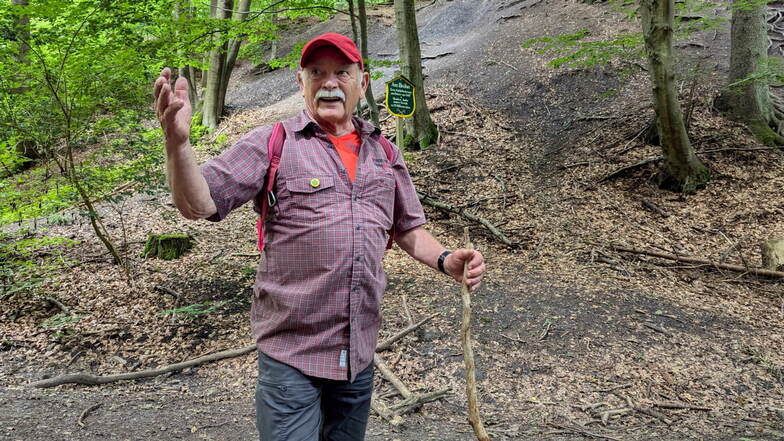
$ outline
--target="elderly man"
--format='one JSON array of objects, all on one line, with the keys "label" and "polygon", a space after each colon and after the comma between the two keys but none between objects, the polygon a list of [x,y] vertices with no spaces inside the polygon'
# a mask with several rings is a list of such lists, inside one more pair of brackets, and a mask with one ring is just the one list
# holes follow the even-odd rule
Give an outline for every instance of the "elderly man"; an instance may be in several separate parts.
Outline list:
[{"label": "elderly man", "polygon": [[[386,278],[381,263],[389,231],[393,232],[395,242],[417,260],[462,282],[464,263],[468,263],[467,285],[476,290],[486,269],[480,252],[463,249],[448,251],[422,227],[426,220],[400,151],[389,144],[382,146],[380,129],[351,115],[370,79],[363,71],[363,61],[352,39],[336,34],[325,34],[313,39],[303,47],[297,79],[306,106],[300,114],[283,122],[285,140],[275,181],[277,202],[265,224],[266,246],[257,271],[251,315],[252,328],[259,352],[259,372],[256,395],[257,425],[262,441],[364,440],[373,383],[373,358],[380,322],[380,309]],[[177,207],[186,218],[219,221],[234,209],[255,197],[262,188],[270,161],[268,147],[273,127],[254,128],[228,150],[199,168],[188,140],[191,111],[186,80],[180,77],[171,90],[169,69],[164,69],[154,86],[157,113],[165,134],[169,184]]]}]

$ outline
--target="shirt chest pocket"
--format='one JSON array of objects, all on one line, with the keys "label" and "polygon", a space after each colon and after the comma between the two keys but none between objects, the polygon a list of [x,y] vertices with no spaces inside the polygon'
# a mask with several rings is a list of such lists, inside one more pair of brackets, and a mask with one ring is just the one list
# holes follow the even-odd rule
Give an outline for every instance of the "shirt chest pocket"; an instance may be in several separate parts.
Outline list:
[{"label": "shirt chest pocket", "polygon": [[371,204],[372,208],[380,214],[379,219],[384,225],[386,229],[391,228],[393,218],[395,189],[395,183],[394,176],[391,169],[379,167],[369,176],[369,181],[364,193],[365,200]]},{"label": "shirt chest pocket", "polygon": [[286,194],[280,194],[280,208],[284,215],[296,217],[303,221],[308,222],[323,219],[328,214],[328,210],[336,204],[335,185],[335,177],[322,175],[290,178],[285,181]]}]

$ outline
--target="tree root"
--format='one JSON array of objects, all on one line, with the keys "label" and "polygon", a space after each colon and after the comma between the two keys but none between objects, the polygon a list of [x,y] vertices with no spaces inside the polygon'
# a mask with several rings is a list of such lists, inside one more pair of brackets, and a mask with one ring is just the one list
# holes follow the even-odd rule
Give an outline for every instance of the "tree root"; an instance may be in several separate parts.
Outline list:
[{"label": "tree root", "polygon": [[770,270],[739,265],[718,263],[707,259],[695,257],[681,256],[660,252],[640,249],[618,245],[611,245],[617,251],[635,254],[640,254],[681,262],[692,263],[744,273],[752,274],[764,277],[779,279],[784,278],[784,272]]}]

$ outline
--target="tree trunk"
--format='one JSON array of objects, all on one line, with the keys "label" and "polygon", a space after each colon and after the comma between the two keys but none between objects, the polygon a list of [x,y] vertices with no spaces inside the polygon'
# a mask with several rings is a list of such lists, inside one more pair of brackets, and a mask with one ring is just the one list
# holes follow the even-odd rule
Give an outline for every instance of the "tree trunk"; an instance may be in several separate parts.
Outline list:
[{"label": "tree trunk", "polygon": [[658,126],[664,159],[663,169],[660,178],[660,186],[681,192],[692,192],[706,184],[710,178],[709,172],[696,156],[688,138],[675,86],[672,56],[672,40],[674,4],[673,0],[640,0],[640,12],[647,56],[649,62]]},{"label": "tree trunk", "polygon": [[404,150],[417,150],[426,148],[438,141],[439,131],[432,121],[426,104],[421,61],[421,54],[413,0],[395,0],[394,5],[397,28],[397,32],[402,74],[416,86],[415,95],[416,111],[412,117],[406,118],[404,122],[398,122],[401,126],[396,142],[399,147]]},{"label": "tree trunk", "polygon": [[[19,53],[17,58],[20,63],[29,64],[27,57],[27,53],[29,52],[30,48],[27,42],[29,39],[29,17],[27,14],[20,16],[17,26],[17,31],[19,34]],[[29,0],[12,0],[12,5],[23,8],[29,5]]]},{"label": "tree trunk", "polygon": [[749,2],[734,0],[731,27],[731,43],[729,85],[717,100],[717,107],[727,112],[732,119],[745,123],[760,141],[767,145],[780,145],[784,144],[780,117],[776,115],[769,88],[768,61],[768,41],[766,15],[767,5],[763,4],[755,6],[747,4]]},{"label": "tree trunk", "polygon": [[[19,16],[15,32],[17,37],[18,47],[18,52],[15,57],[18,63],[29,67],[30,61],[27,55],[30,49],[28,42],[30,38],[29,16],[26,13]],[[34,141],[22,139],[17,142],[16,151],[19,156],[27,159],[20,163],[16,170],[9,170],[9,172],[26,169],[34,165],[36,159],[40,159],[41,155]],[[20,71],[16,77],[18,84],[11,90],[11,94],[23,94],[30,89],[28,78],[28,72]],[[12,0],[12,5],[18,8],[23,11],[29,4],[28,0]]]},{"label": "tree trunk", "polygon": [[[241,35],[228,43],[228,50],[226,60],[222,74],[221,87],[219,97],[219,103],[221,114],[225,103],[225,97],[228,87],[230,77],[232,72],[241,46],[246,36]],[[232,20],[238,23],[243,23],[246,19],[251,6],[251,0],[239,0],[232,16]]]},{"label": "tree trunk", "polygon": [[[360,30],[360,34],[361,52],[362,56],[365,61],[364,65],[365,71],[370,76],[371,72],[369,66],[368,32],[367,25],[366,5],[365,0],[358,0],[358,6]],[[378,106],[374,98],[372,87],[372,83],[369,82],[365,93],[365,97],[373,124],[377,127],[380,126]]]},{"label": "tree trunk", "polygon": [[[278,39],[276,38],[271,41],[270,53],[268,59],[268,63],[277,58],[278,44]],[[276,13],[272,13],[270,17],[272,28],[276,34],[278,30],[277,26],[278,22],[278,18]]]},{"label": "tree trunk", "polygon": [[[221,106],[219,100],[222,81],[222,74],[226,59],[226,54],[227,44],[219,44],[211,51],[209,67],[207,74],[206,88],[204,92],[202,119],[202,124],[206,127],[212,129],[217,128],[220,117]],[[211,17],[217,19],[225,19],[229,16],[226,10],[225,3],[232,0],[211,0]],[[219,42],[222,38],[221,32],[216,32],[213,37],[213,41]]]},{"label": "tree trunk", "polygon": [[351,27],[352,31],[353,39],[357,45],[359,45],[360,39],[359,34],[357,28],[357,16],[355,13],[354,3],[353,0],[347,0],[349,14]]}]

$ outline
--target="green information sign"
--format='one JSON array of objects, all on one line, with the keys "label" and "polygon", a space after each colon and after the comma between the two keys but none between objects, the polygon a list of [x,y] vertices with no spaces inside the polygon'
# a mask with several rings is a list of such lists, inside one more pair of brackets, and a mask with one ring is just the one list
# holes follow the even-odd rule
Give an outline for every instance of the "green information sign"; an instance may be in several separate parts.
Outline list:
[{"label": "green information sign", "polygon": [[415,86],[409,80],[402,76],[399,76],[386,83],[386,98],[385,103],[388,111],[393,115],[399,117],[411,117],[414,113],[416,108],[415,95]]}]

